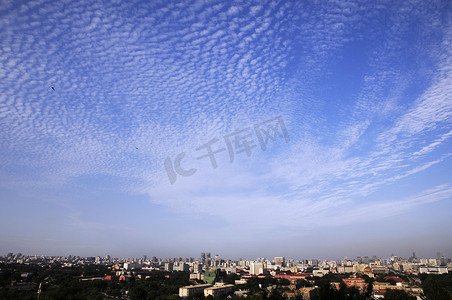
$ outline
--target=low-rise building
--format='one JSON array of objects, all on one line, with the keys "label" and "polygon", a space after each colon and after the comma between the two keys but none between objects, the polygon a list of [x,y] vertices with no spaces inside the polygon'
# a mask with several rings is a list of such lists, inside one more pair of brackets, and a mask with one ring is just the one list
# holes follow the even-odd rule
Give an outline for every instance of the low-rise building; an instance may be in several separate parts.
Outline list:
[{"label": "low-rise building", "polygon": [[320,277],[322,277],[327,274],[330,273],[330,269],[328,268],[314,268],[313,271],[313,276]]},{"label": "low-rise building", "polygon": [[352,287],[352,286],[357,288],[361,291],[359,292],[365,292],[367,288],[367,284],[368,285],[363,278],[346,278],[342,280],[346,285],[348,287]]},{"label": "low-rise building", "polygon": [[191,273],[189,279],[192,280],[204,280],[204,274],[200,273]]},{"label": "low-rise building", "polygon": [[186,297],[194,295],[194,294],[203,293],[205,289],[210,287],[213,285],[209,284],[202,284],[200,285],[186,286],[179,288],[179,297]]},{"label": "low-rise building", "polygon": [[337,272],[340,273],[352,273],[354,272],[353,267],[352,265],[342,265],[335,267],[337,268]]},{"label": "low-rise building", "polygon": [[372,272],[375,274],[387,274],[389,273],[389,269],[387,267],[383,266],[372,266]]},{"label": "low-rise building", "polygon": [[307,288],[303,288],[292,291],[286,291],[283,293],[285,297],[286,297],[289,299],[295,298],[298,296],[296,295],[301,295],[303,300],[309,300],[314,298],[316,293],[316,287],[305,287]]},{"label": "low-rise building", "polygon": [[419,273],[432,274],[447,274],[448,272],[448,270],[446,266],[420,266],[419,269]]},{"label": "low-rise building", "polygon": [[275,277],[276,278],[286,279],[290,281],[291,283],[295,283],[297,280],[301,279],[306,280],[306,278],[309,278],[313,276],[313,274],[311,273],[303,273],[299,274],[276,274]]},{"label": "low-rise building", "polygon": [[220,295],[225,294],[233,290],[234,285],[230,285],[217,285],[209,287],[205,289],[204,290],[204,295],[205,297],[212,296],[214,297]]},{"label": "low-rise building", "polygon": [[387,282],[381,282],[375,281],[373,284],[373,291],[376,293],[384,293],[386,290],[391,289],[396,289],[401,290],[403,289],[402,285],[392,285],[391,283]]}]

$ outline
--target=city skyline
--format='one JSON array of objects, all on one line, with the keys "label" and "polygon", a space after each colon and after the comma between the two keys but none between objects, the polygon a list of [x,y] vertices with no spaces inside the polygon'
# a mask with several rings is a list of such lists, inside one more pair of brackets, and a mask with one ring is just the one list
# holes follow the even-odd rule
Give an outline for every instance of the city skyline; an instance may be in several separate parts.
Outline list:
[{"label": "city skyline", "polygon": [[237,258],[226,257],[218,254],[213,254],[209,252],[203,252],[199,255],[189,256],[161,257],[143,254],[145,255],[130,257],[121,257],[108,254],[104,255],[88,255],[88,256],[69,254],[70,255],[46,255],[19,253],[10,252],[4,255],[0,255],[3,258],[37,257],[62,258],[94,258],[98,260],[143,261],[157,261],[194,262],[199,262],[207,265],[207,261],[211,264],[217,261],[228,262],[226,261],[236,262],[240,261],[259,262],[271,262],[277,265],[284,265],[291,264],[296,262],[300,263],[315,264],[319,262],[335,262],[339,264],[345,264],[345,262],[355,262],[362,259],[365,264],[376,260],[383,261],[387,260],[402,261],[415,261],[422,264],[422,260],[436,260],[438,264],[443,258],[445,262],[449,262],[451,259],[440,252],[435,253],[435,255],[427,256],[419,256],[416,252],[412,252],[410,256],[397,255],[393,253],[389,256],[385,257],[381,257],[374,255],[364,255],[353,257],[347,256],[340,258],[304,257],[295,257],[277,256],[265,257],[263,256],[252,258],[243,257]]},{"label": "city skyline", "polygon": [[[214,261],[217,259],[231,261],[266,261],[275,262],[276,259],[279,258],[286,262],[291,261],[343,261],[355,261],[358,259],[389,259],[393,257],[400,259],[414,259],[418,260],[423,259],[434,259],[439,261],[441,258],[450,259],[449,257],[441,252],[437,252],[431,255],[424,256],[419,255],[414,251],[408,255],[399,255],[395,253],[391,253],[391,255],[385,256],[370,255],[348,256],[332,258],[333,257],[321,257],[317,256],[311,257],[298,257],[276,256],[275,255],[266,257],[267,256],[247,257],[243,256],[237,257],[227,257],[223,255],[202,252],[200,255],[164,256],[157,256],[150,254],[146,254],[126,257],[107,254],[101,255],[97,254],[89,255],[78,255],[75,253],[63,255],[35,254],[16,252],[18,253],[10,252],[0,255],[0,257],[16,257],[14,256],[23,257],[32,257],[36,256],[41,257],[80,257],[85,258],[89,257],[93,258],[97,257],[105,259],[134,260],[143,260],[143,261],[156,259],[165,261],[169,260],[190,259],[194,261],[207,260]],[[208,254],[211,256],[204,256],[201,254]]]},{"label": "city skyline", "polygon": [[337,257],[367,255],[387,256],[392,253],[428,255],[440,252],[452,258],[452,64],[452,11],[450,1],[361,2],[357,1],[222,1],[216,0],[83,2],[34,0],[29,2],[5,1],[0,9],[0,198],[1,212],[0,253],[107,254],[124,257],[141,255],[176,256],[208,250],[229,257],[254,257],[274,255],[313,257]]},{"label": "city skyline", "polygon": [[68,298],[68,294],[75,295],[69,287],[77,285],[77,294],[86,299],[86,294],[135,299],[156,299],[160,296],[169,296],[174,299],[184,298],[194,296],[199,299],[211,296],[227,295],[230,299],[242,299],[251,296],[264,294],[264,298],[292,299],[296,296],[301,299],[342,299],[344,292],[349,292],[348,297],[352,299],[370,299],[387,298],[392,295],[394,299],[408,298],[413,299],[419,298],[436,299],[440,294],[445,300],[450,292],[452,260],[437,252],[437,258],[419,258],[414,251],[409,258],[393,256],[387,258],[367,257],[347,258],[336,260],[308,259],[296,260],[279,256],[268,259],[260,257],[254,260],[232,260],[207,252],[201,252],[198,259],[191,257],[161,258],[144,256],[136,258],[92,257],[65,256],[61,257],[28,256],[10,253],[0,257],[3,272],[11,276],[3,282],[2,295],[15,294],[16,298],[33,294],[37,290],[38,295]]}]

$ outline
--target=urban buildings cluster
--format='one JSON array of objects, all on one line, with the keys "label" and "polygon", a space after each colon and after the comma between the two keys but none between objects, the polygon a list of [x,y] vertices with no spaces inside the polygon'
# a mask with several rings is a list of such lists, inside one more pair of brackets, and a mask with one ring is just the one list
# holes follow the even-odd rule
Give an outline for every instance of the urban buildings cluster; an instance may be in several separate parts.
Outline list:
[{"label": "urban buildings cluster", "polygon": [[[233,291],[235,286],[245,285],[249,279],[254,277],[263,278],[267,276],[280,279],[286,279],[290,288],[285,293],[288,297],[298,294],[303,295],[304,299],[310,299],[317,288],[315,284],[315,279],[330,274],[346,274],[342,281],[330,283],[338,289],[340,284],[357,288],[362,292],[366,292],[368,284],[364,278],[386,278],[386,281],[373,281],[373,298],[379,298],[389,289],[403,290],[411,295],[420,296],[422,292],[418,280],[415,276],[422,274],[446,274],[452,270],[452,261],[440,253],[434,258],[418,258],[414,252],[409,258],[394,256],[388,258],[366,257],[359,257],[352,259],[329,260],[313,259],[287,259],[283,257],[276,257],[272,259],[260,258],[253,260],[233,260],[222,258],[218,255],[213,256],[209,253],[203,252],[199,258],[188,257],[168,258],[161,258],[144,256],[139,258],[113,258],[108,255],[104,257],[56,256],[33,256],[9,253],[0,257],[0,263],[7,264],[32,264],[45,265],[58,264],[65,268],[78,265],[107,265],[120,281],[128,281],[134,277],[141,278],[143,271],[187,272],[193,285],[179,287],[179,297],[185,297],[202,292],[206,297],[210,295],[215,296]],[[220,271],[226,274],[236,274],[237,278],[233,284],[227,284],[218,280]],[[296,285],[300,280],[312,284],[300,288]],[[92,280],[96,279],[113,280],[111,275],[104,278],[84,278],[81,280]],[[247,291],[240,289],[233,292],[239,295],[246,295]]]}]

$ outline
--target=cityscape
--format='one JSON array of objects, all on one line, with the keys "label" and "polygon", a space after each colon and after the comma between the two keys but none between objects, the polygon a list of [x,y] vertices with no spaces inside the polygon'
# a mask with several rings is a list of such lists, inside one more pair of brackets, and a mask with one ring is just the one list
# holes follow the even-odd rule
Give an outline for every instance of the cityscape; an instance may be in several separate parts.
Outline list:
[{"label": "cityscape", "polygon": [[[198,258],[191,257],[161,258],[144,256],[137,258],[115,258],[108,255],[101,257],[23,255],[19,253],[10,253],[0,257],[0,276],[1,280],[0,299],[36,299],[57,299],[61,298],[79,299],[211,299],[324,299],[363,299],[451,299],[452,291],[452,260],[438,252],[434,258],[419,258],[414,251],[409,258],[392,255],[388,258],[368,257],[345,258],[336,260],[312,259],[296,259],[281,257],[232,260],[203,251]],[[75,292],[66,286],[68,283],[76,287]],[[69,274],[69,281],[62,274]]]},{"label": "cityscape", "polygon": [[319,300],[452,300],[452,0],[83,0],[0,0],[0,229],[0,300],[174,300],[178,299]]}]

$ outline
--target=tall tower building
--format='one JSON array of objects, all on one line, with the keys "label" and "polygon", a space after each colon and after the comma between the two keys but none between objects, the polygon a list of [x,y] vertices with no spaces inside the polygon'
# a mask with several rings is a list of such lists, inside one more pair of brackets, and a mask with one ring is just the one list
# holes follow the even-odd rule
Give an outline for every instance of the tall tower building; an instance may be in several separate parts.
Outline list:
[{"label": "tall tower building", "polygon": [[281,266],[279,267],[284,267],[285,265],[285,258],[283,257],[275,257],[275,264]]},{"label": "tall tower building", "polygon": [[250,265],[250,274],[255,275],[257,275],[264,274],[265,268],[265,264],[262,262],[251,262]]},{"label": "tall tower building", "polygon": [[440,260],[442,256],[443,256],[441,252],[437,252],[437,259]]}]

